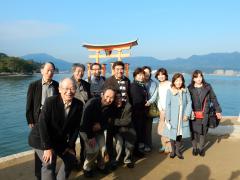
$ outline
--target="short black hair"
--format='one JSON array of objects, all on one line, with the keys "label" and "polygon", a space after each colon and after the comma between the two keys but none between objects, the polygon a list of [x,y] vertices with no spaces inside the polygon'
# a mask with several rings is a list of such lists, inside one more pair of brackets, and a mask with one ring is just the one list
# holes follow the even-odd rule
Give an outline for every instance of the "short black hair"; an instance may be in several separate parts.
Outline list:
[{"label": "short black hair", "polygon": [[113,69],[117,66],[122,66],[124,70],[124,63],[121,61],[117,61],[115,62],[114,62],[112,67]]},{"label": "short black hair", "polygon": [[150,75],[152,71],[152,70],[150,66],[143,66],[142,68],[144,69],[142,70],[147,69],[150,71]]},{"label": "short black hair", "polygon": [[118,91],[118,90],[112,86],[108,86],[104,87],[104,88],[102,92],[104,94],[107,90],[111,90],[115,92],[115,95]]},{"label": "short black hair", "polygon": [[97,63],[92,63],[90,66],[91,71],[93,68],[93,66],[98,65],[101,71],[102,66],[101,68],[101,64]]}]

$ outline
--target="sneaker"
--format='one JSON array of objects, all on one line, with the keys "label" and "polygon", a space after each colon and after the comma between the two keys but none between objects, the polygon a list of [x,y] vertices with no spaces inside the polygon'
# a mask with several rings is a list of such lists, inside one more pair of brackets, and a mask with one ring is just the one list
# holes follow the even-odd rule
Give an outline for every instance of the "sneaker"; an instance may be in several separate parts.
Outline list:
[{"label": "sneaker", "polygon": [[128,164],[132,162],[130,159],[126,159],[125,161],[124,159],[124,164]]},{"label": "sneaker", "polygon": [[151,152],[151,148],[147,146],[145,146],[144,151],[144,152],[149,153],[147,152]]}]

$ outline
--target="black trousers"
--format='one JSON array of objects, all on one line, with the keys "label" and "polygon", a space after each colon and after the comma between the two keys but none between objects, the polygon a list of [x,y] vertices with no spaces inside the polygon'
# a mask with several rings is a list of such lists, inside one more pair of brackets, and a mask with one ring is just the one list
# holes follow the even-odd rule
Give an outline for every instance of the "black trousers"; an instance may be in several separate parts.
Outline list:
[{"label": "black trousers", "polygon": [[204,148],[205,141],[206,137],[206,134],[201,134],[197,132],[192,132],[191,136],[192,134],[191,139],[193,148],[195,149],[199,148],[199,150],[203,150]]},{"label": "black trousers", "polygon": [[35,175],[37,178],[37,179],[41,180],[41,174],[42,162],[40,158],[39,157],[35,151],[34,155],[35,159],[34,157],[35,161]]},{"label": "black trousers", "polygon": [[170,140],[172,149],[172,153],[176,153],[177,155],[181,155],[181,151],[180,150],[181,144],[182,136],[177,136],[176,140],[171,140],[173,139]]},{"label": "black trousers", "polygon": [[80,152],[80,161],[83,162],[85,161],[85,148],[84,141],[80,135],[80,134],[79,132],[80,142],[80,147],[81,145]]}]

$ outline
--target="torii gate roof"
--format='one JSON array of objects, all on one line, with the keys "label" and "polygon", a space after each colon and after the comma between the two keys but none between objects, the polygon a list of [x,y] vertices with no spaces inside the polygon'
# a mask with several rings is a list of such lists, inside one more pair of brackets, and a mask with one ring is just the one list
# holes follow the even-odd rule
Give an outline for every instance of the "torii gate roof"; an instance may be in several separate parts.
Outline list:
[{"label": "torii gate roof", "polygon": [[137,40],[133,40],[135,41],[131,41],[117,44],[100,44],[102,45],[98,44],[83,44],[83,48],[84,47],[90,50],[111,50],[124,48],[123,49],[127,48],[125,49],[129,49],[133,46],[138,45]]}]

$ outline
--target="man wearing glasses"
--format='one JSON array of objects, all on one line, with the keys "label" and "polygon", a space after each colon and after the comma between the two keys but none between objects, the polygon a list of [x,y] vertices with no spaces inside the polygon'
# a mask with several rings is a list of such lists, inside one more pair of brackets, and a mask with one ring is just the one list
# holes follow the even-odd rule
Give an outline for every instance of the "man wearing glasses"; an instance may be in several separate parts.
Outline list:
[{"label": "man wearing glasses", "polygon": [[[42,107],[47,97],[48,97],[59,94],[58,87],[58,82],[57,82],[52,79],[54,74],[55,69],[55,65],[51,62],[44,62],[46,63],[42,64],[41,69],[42,78],[36,81],[32,82],[29,86],[27,94],[26,112],[26,116],[27,122],[30,128],[32,129],[38,122],[39,115],[42,109]],[[41,171],[42,163],[36,154],[35,155],[35,175],[38,180],[41,180]]]},{"label": "man wearing glasses", "polygon": [[105,77],[103,76],[101,76],[101,65],[98,63],[93,63],[90,68],[91,70],[91,76],[89,81],[90,85],[90,90],[92,97],[100,97],[103,89],[103,85],[105,81]]},{"label": "man wearing glasses", "polygon": [[[75,166],[77,160],[74,148],[75,148],[75,143],[78,136],[83,107],[83,103],[79,100],[74,97],[76,91],[76,87],[72,79],[66,78],[60,81],[59,88],[60,95],[54,96],[47,98],[45,102],[39,117],[39,122],[33,128],[29,136],[29,145],[34,148],[35,151],[42,162],[41,175],[42,179],[66,179],[70,176],[71,171]],[[57,174],[55,173],[57,156],[59,156],[63,161],[63,162]]]}]

